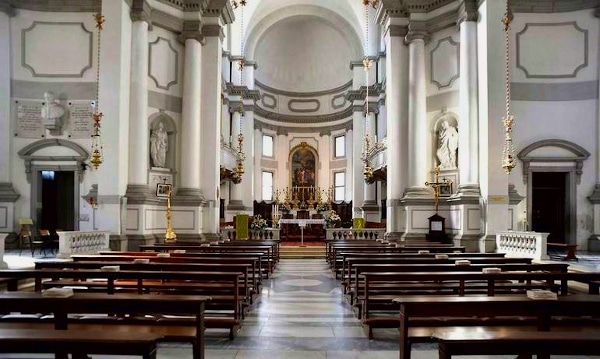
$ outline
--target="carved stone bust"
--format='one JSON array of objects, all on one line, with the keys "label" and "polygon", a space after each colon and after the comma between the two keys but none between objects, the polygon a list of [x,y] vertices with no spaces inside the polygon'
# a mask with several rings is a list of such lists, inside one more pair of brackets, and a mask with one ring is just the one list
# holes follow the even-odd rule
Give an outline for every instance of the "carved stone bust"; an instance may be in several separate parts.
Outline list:
[{"label": "carved stone bust", "polygon": [[49,130],[52,135],[62,135],[62,128],[64,123],[65,109],[55,98],[54,94],[50,91],[44,92],[44,97],[45,101],[41,110],[41,114],[42,122],[45,128]]}]

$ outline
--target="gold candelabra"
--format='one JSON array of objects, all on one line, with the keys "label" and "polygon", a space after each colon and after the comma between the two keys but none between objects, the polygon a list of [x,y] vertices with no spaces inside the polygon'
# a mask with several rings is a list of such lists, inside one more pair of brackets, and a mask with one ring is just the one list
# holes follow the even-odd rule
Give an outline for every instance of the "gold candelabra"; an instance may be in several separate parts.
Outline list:
[{"label": "gold candelabra", "polygon": [[[286,211],[293,210],[321,210],[325,208],[330,210],[333,199],[333,188],[323,188],[312,186],[294,186],[292,187],[285,187],[283,190],[279,189],[274,189],[274,203],[278,209],[280,208]],[[283,195],[283,200],[279,200],[281,195]]]},{"label": "gold candelabra", "polygon": [[174,243],[178,240],[177,239],[176,235],[172,227],[172,221],[171,200],[171,196],[172,188],[170,185],[167,192],[167,209],[166,213],[167,227],[165,235],[165,242],[168,243]]}]

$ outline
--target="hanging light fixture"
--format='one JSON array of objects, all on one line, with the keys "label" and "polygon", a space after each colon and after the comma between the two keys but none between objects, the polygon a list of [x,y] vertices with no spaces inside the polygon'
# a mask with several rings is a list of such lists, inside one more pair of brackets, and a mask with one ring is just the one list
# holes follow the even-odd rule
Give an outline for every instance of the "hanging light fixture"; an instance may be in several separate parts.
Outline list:
[{"label": "hanging light fixture", "polygon": [[94,103],[93,124],[91,152],[92,152],[90,163],[96,171],[104,161],[103,154],[103,145],[101,135],[101,122],[104,114],[99,111],[99,94],[100,72],[101,42],[101,35],[105,19],[102,13],[102,0],[99,0],[100,6],[98,13],[94,15],[94,17],[98,31],[97,48],[97,59],[96,82],[95,99]]},{"label": "hanging light fixture", "polygon": [[510,12],[508,0],[506,0],[506,11],[502,22],[504,26],[505,46],[505,63],[506,67],[505,78],[505,88],[506,92],[505,95],[506,113],[502,120],[503,122],[505,133],[505,139],[503,149],[502,167],[508,175],[515,168],[516,164],[512,137],[513,127],[515,123],[515,118],[510,112],[510,46],[509,48],[510,25],[513,19],[512,13]]},{"label": "hanging light fixture", "polygon": [[[242,133],[242,125],[243,117],[245,114],[243,102],[242,100],[236,111],[240,113],[240,121],[239,132],[237,138],[238,143],[237,154],[237,164],[234,170],[234,183],[239,183],[245,171],[244,166],[244,162],[246,158],[246,154],[243,150],[244,137]],[[241,1],[232,0],[232,7],[235,9],[240,7],[240,57],[238,61],[238,69],[240,77],[240,85],[243,86],[243,71],[245,66],[244,49],[244,8],[247,4],[247,0],[239,0]]]},{"label": "hanging light fixture", "polygon": [[370,111],[369,106],[369,74],[372,64],[372,59],[368,57],[369,39],[369,6],[376,8],[379,0],[362,0],[364,8],[365,20],[365,30],[364,51],[363,66],[365,73],[366,94],[364,104],[365,128],[364,142],[362,158],[361,159],[364,165],[363,170],[364,179],[368,183],[373,183],[373,169],[370,163],[369,157],[372,149],[371,139],[369,131]]}]

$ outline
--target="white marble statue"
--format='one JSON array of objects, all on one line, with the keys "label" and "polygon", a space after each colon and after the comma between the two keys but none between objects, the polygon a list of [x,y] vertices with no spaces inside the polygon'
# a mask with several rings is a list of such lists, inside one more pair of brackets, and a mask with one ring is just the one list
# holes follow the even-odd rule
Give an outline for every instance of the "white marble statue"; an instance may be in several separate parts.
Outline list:
[{"label": "white marble statue", "polygon": [[44,92],[44,97],[45,101],[43,107],[42,105],[41,114],[42,122],[45,128],[49,130],[52,135],[61,135],[62,133],[63,120],[65,113],[65,109],[55,98],[54,94],[50,91]]},{"label": "white marble statue", "polygon": [[154,168],[155,167],[164,168],[166,163],[166,155],[168,147],[168,135],[164,128],[164,124],[160,121],[157,128],[153,130],[150,140],[151,147],[150,148],[150,152]]},{"label": "white marble statue", "polygon": [[441,128],[439,132],[439,139],[438,148],[436,153],[439,163],[442,168],[456,168],[457,166],[458,135],[457,129],[453,126],[449,124],[447,120],[444,120],[441,125]]}]

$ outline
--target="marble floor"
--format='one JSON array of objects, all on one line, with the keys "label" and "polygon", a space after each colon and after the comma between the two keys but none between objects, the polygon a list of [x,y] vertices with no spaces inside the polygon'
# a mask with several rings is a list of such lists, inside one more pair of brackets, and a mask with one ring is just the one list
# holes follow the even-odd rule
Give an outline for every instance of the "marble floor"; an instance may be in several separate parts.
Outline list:
[{"label": "marble floor", "polygon": [[[376,339],[370,340],[365,337],[360,324],[347,304],[343,301],[338,281],[334,279],[323,259],[284,259],[280,263],[272,279],[265,282],[262,293],[255,306],[244,321],[244,325],[233,342],[227,339],[226,333],[207,330],[207,349],[207,359],[394,359],[398,358],[398,334],[396,329],[379,329],[374,331]],[[191,358],[191,346],[184,344],[166,343],[160,345],[158,359],[172,359]],[[417,359],[429,359],[438,358],[436,344],[418,344],[413,347],[412,358]],[[18,355],[0,355],[0,358],[48,358],[52,356]],[[514,356],[472,356],[468,358],[514,358]],[[116,358],[105,356],[94,356],[94,358]]]}]

